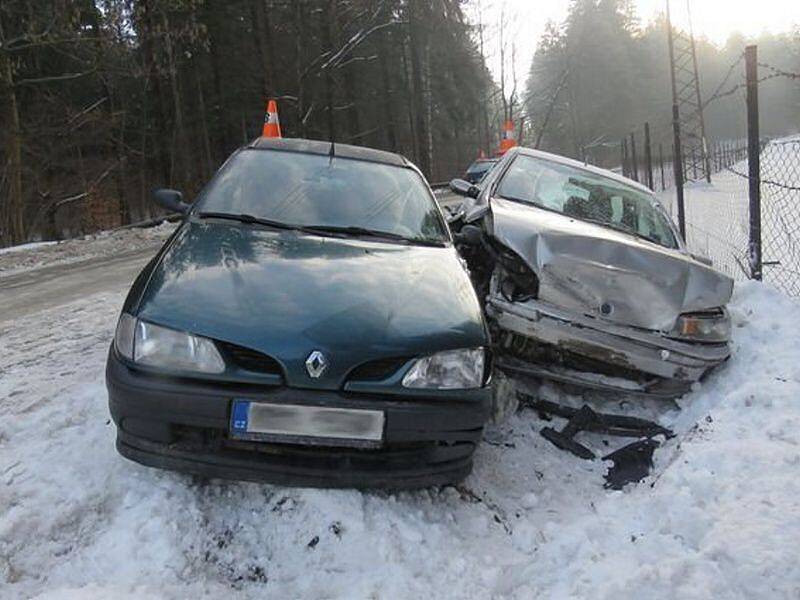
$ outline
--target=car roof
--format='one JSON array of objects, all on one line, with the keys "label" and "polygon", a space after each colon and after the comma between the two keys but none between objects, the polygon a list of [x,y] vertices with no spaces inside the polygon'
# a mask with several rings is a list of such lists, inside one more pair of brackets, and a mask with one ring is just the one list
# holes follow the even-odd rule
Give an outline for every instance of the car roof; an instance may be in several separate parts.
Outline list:
[{"label": "car roof", "polygon": [[[331,142],[327,141],[292,138],[262,138],[255,139],[246,148],[261,150],[276,150],[329,156],[331,148]],[[412,164],[402,155],[380,150],[335,142],[334,148],[335,156],[339,157],[380,163],[397,166],[414,168]]]},{"label": "car roof", "polygon": [[610,170],[598,167],[579,161],[559,155],[524,147],[516,147],[509,150],[510,152],[543,159],[588,171],[603,177],[614,180],[652,195],[655,193],[644,185],[640,183],[616,173]]}]

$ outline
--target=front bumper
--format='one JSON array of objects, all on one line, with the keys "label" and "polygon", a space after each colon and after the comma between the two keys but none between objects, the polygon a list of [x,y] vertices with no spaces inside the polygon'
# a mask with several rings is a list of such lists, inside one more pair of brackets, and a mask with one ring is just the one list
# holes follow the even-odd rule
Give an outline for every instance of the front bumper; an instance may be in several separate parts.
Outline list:
[{"label": "front bumper", "polygon": [[[106,375],[110,411],[117,428],[117,449],[123,456],[145,465],[194,473],[202,476],[270,482],[285,485],[327,487],[404,488],[445,484],[461,480],[470,473],[474,451],[482,436],[482,429],[490,414],[490,389],[465,392],[468,399],[414,398],[383,395],[297,389],[284,387],[226,384],[149,375],[130,367],[119,360],[112,349],[109,353]],[[385,411],[384,441],[380,448],[374,449],[244,441],[228,436],[233,398],[256,401]]]},{"label": "front bumper", "polygon": [[[492,296],[487,303],[487,315],[496,322],[499,328],[552,347],[571,355],[584,357],[598,364],[608,366],[605,373],[588,373],[561,365],[524,362],[507,355],[497,357],[496,366],[516,374],[528,375],[565,382],[600,390],[670,398],[683,394],[708,371],[728,358],[730,354],[728,344],[693,343],[672,339],[651,331],[613,324],[584,316],[572,314],[533,299],[523,303],[514,303]],[[636,373],[640,375],[634,380],[613,376],[615,368],[625,374]]]}]

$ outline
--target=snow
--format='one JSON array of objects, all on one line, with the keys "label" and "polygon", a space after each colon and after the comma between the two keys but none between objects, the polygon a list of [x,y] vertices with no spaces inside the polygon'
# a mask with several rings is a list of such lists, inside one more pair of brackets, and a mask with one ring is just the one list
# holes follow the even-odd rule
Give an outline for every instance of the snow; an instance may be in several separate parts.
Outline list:
[{"label": "snow", "polygon": [[[711,258],[715,267],[737,280],[747,280],[750,271],[749,244],[749,186],[747,161],[743,160],[714,175],[710,184],[704,181],[687,183],[684,190],[685,200],[687,244],[691,251]],[[771,141],[765,146],[760,155],[761,173],[761,218],[763,277],[791,296],[800,296],[800,244],[797,239],[800,215],[800,136],[791,136]],[[674,188],[660,193],[661,200],[677,223],[677,204]]]},{"label": "snow", "polygon": [[41,242],[34,242],[13,246],[2,248],[0,248],[0,255],[23,251],[30,251],[37,248],[42,248],[57,243],[53,241],[47,241]]},{"label": "snow", "polygon": [[[800,533],[800,306],[765,283],[738,282],[731,308],[735,334],[731,359],[678,404],[633,400],[589,401],[597,409],[658,419],[678,434],[655,453],[656,468],[647,480],[617,493],[603,489],[604,462],[583,461],[553,447],[537,433],[546,424],[524,407],[504,424],[488,428],[472,475],[460,486],[399,493],[295,489],[263,484],[203,480],[139,466],[116,455],[113,426],[107,411],[103,367],[125,288],[111,289],[9,322],[0,318],[0,598],[184,598],[190,596],[372,598],[442,597],[475,598],[589,597],[598,598],[797,598],[800,593],[800,570],[796,548]],[[602,454],[626,442],[583,433],[580,439]],[[576,405],[582,401],[545,386],[541,395]]]},{"label": "snow", "polygon": [[3,277],[52,265],[63,265],[84,261],[92,257],[112,255],[148,247],[158,248],[178,225],[165,221],[156,226],[147,228],[133,228],[104,231],[78,238],[57,242],[39,242],[0,249],[0,277]]}]

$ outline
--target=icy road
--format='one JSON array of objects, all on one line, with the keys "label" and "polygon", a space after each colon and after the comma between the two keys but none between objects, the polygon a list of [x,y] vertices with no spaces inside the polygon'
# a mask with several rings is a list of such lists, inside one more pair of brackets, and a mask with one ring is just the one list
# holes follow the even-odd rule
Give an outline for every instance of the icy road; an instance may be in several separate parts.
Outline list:
[{"label": "icy road", "polygon": [[[780,598],[800,598],[800,306],[766,286],[752,283],[738,285],[732,309],[735,326],[733,358],[678,406],[618,402],[594,405],[606,410],[655,417],[679,434],[656,453],[656,468],[647,481],[618,493],[603,490],[604,463],[582,461],[554,448],[537,433],[543,424],[532,411],[522,410],[507,423],[488,430],[473,473],[462,486],[398,494],[292,489],[266,485],[201,480],[130,464],[114,452],[114,428],[107,411],[103,368],[118,311],[132,277],[168,232],[168,228],[134,244],[123,235],[20,250],[0,256],[0,598],[183,598],[195,595],[290,598]],[[620,440],[580,434],[600,452],[620,445]]]}]

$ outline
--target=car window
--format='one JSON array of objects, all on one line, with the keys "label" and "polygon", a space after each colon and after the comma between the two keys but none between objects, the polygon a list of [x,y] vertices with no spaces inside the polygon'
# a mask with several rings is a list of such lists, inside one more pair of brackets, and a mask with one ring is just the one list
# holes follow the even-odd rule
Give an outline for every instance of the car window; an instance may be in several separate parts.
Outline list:
[{"label": "car window", "polygon": [[496,163],[496,161],[483,160],[474,162],[473,164],[469,166],[466,172],[466,179],[472,183],[479,183]]},{"label": "car window", "polygon": [[677,248],[677,242],[665,213],[654,197],[633,187],[586,170],[526,155],[518,155],[502,178],[497,189],[497,196],[538,206],[578,219],[588,221],[630,233],[669,248]]},{"label": "car window", "polygon": [[254,149],[241,151],[233,157],[211,182],[199,200],[199,211],[244,214],[294,225],[333,227],[355,227],[396,234],[413,239],[442,242],[447,240],[445,226],[424,181],[417,172],[408,168],[352,159],[293,152]]}]

